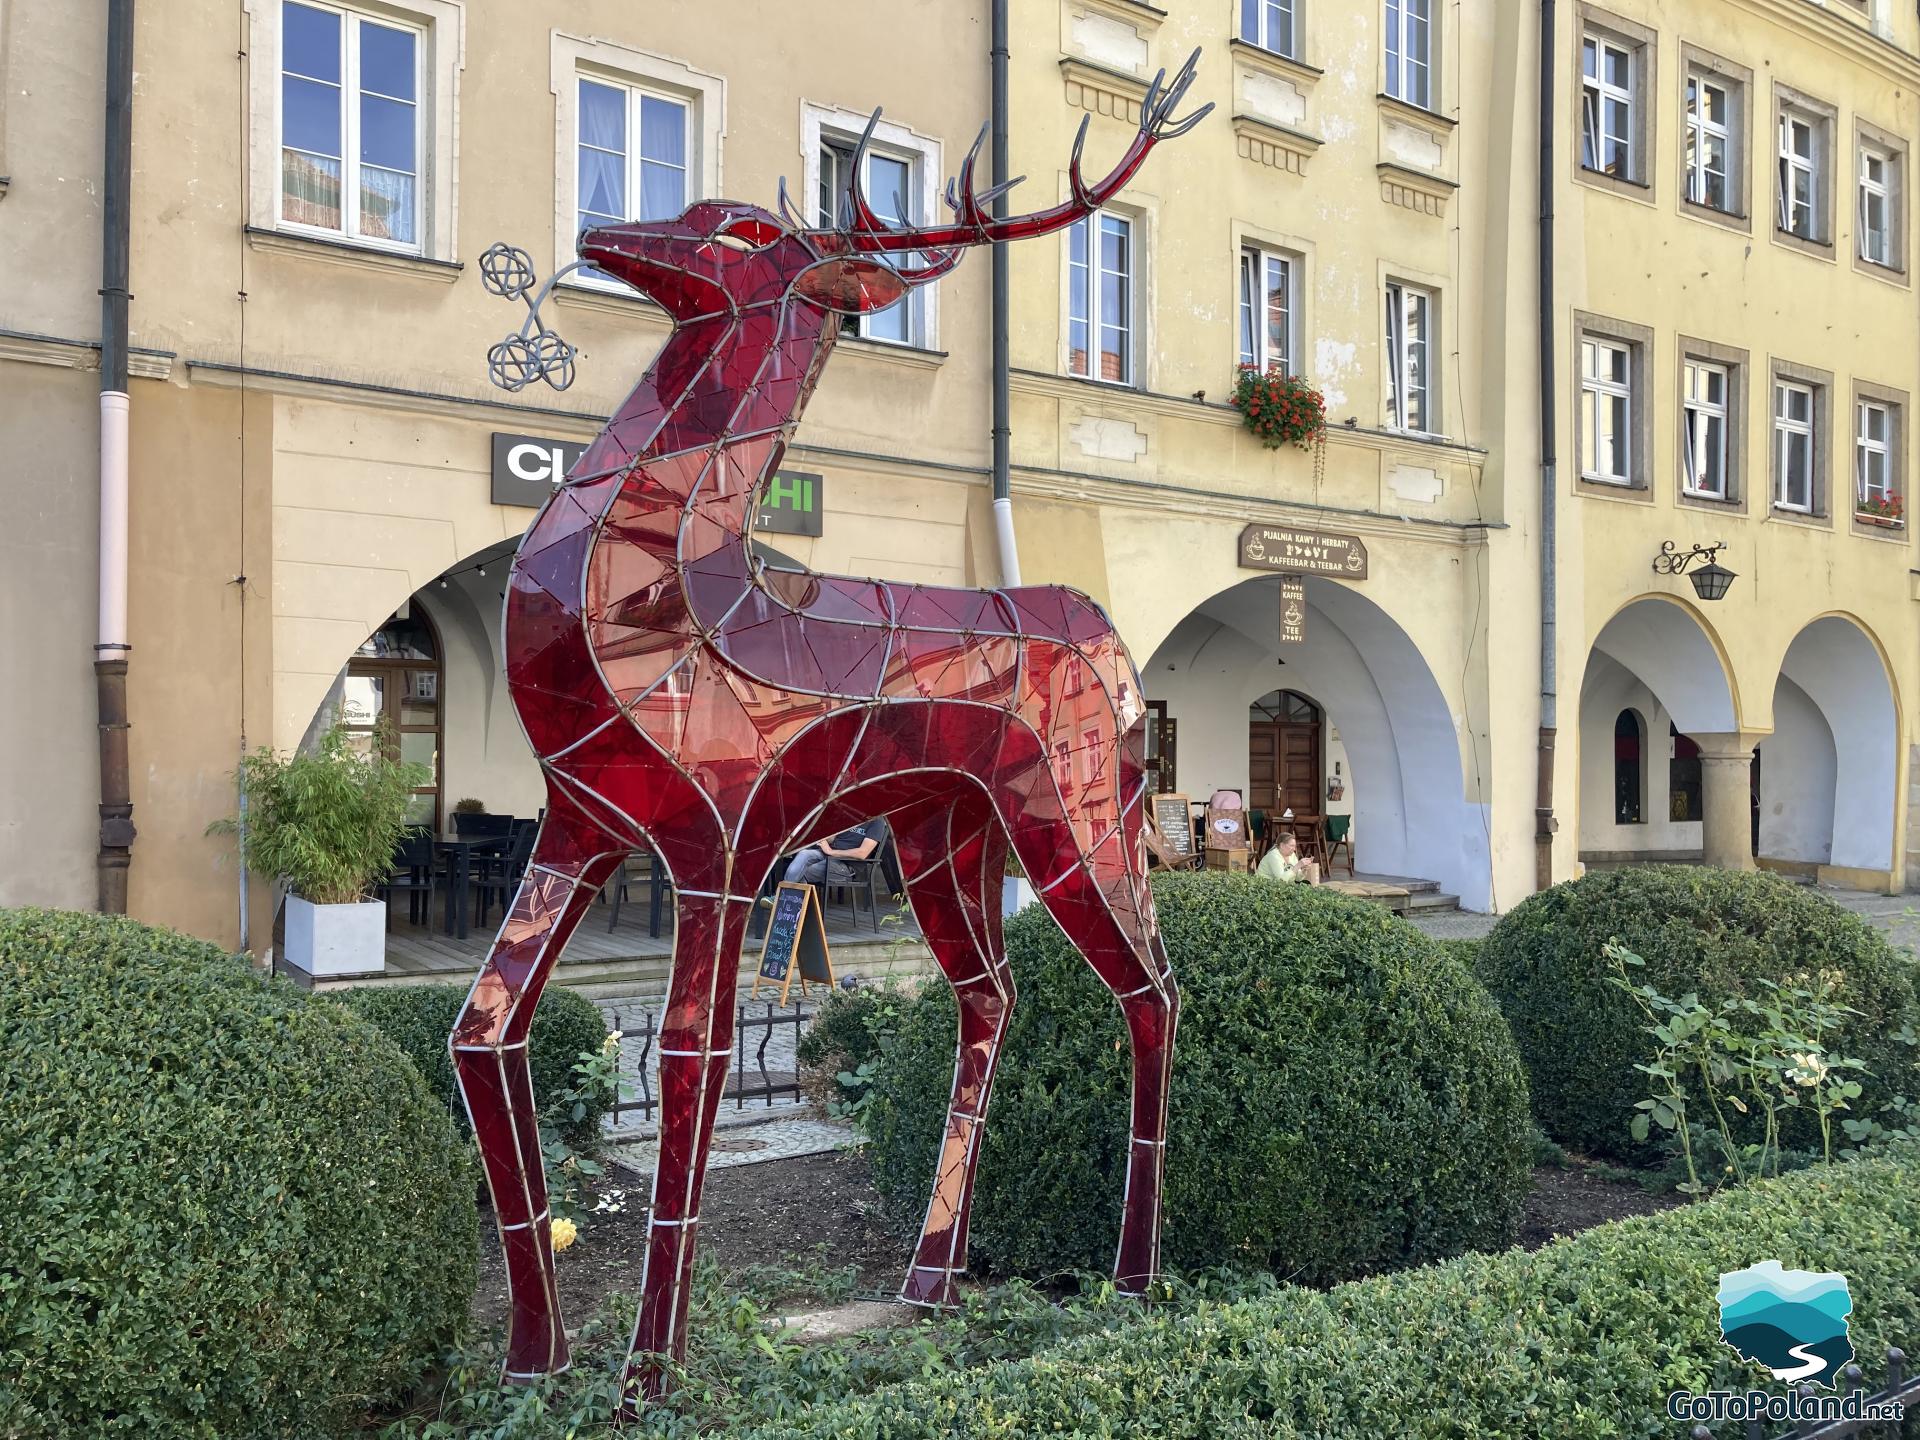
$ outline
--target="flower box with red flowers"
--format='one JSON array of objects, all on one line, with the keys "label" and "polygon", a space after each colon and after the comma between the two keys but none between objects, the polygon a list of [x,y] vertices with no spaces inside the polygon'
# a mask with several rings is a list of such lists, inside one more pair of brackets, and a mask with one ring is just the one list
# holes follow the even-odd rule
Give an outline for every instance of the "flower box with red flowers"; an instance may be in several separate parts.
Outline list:
[{"label": "flower box with red flowers", "polygon": [[1249,364],[1238,368],[1230,404],[1242,414],[1245,425],[1268,449],[1290,444],[1306,450],[1324,442],[1326,429],[1325,399],[1321,392],[1301,377],[1289,374],[1277,366],[1263,371]]},{"label": "flower box with red flowers", "polygon": [[1856,500],[1855,518],[1862,523],[1888,528],[1904,528],[1904,501],[1900,495],[1891,493],[1883,496]]}]

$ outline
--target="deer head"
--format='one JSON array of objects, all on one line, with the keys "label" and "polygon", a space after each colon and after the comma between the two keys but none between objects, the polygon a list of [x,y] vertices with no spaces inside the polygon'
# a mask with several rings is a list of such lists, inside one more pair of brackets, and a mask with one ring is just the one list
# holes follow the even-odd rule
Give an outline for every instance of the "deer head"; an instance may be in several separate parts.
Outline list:
[{"label": "deer head", "polygon": [[1129,181],[1158,141],[1187,133],[1213,108],[1210,103],[1181,120],[1172,115],[1194,79],[1199,55],[1197,48],[1169,85],[1164,69],[1155,76],[1142,102],[1140,128],[1112,173],[1088,185],[1080,170],[1090,116],[1083,118],[1071,152],[1069,200],[1044,211],[996,219],[988,208],[1024,176],[980,192],[973,177],[988,128],[983,127],[945,193],[953,222],[921,227],[892,225],[873,211],[861,181],[865,155],[881,113],[876,108],[854,154],[850,189],[838,224],[831,229],[807,228],[788,200],[784,180],[780,191],[781,217],[754,206],[720,201],[698,202],[673,220],[590,227],[579,237],[581,259],[633,285],[681,320],[791,294],[824,310],[858,314],[881,310],[897,302],[908,288],[934,280],[955,268],[967,248],[1058,231],[1101,207]]}]

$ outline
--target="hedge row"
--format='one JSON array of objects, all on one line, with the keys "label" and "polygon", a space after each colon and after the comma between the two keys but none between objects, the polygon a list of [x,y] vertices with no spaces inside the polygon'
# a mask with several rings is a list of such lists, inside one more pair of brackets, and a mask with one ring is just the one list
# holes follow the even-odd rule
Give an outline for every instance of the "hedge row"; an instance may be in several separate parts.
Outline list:
[{"label": "hedge row", "polygon": [[1794,1268],[1843,1271],[1851,1281],[1851,1340],[1871,1375],[1879,1375],[1886,1346],[1920,1341],[1920,1163],[1912,1156],[1811,1170],[1725,1194],[1707,1203],[1601,1227],[1534,1253],[1477,1254],[1416,1271],[1176,1314],[1148,1315],[1128,1331],[1075,1340],[1025,1360],[876,1391],[749,1434],[863,1440],[1072,1434],[1078,1437],[1276,1437],[1280,1440],[1540,1440],[1671,1440],[1685,1428],[1664,1415],[1670,1391],[1763,1386],[1766,1375],[1741,1362],[1719,1337],[1716,1295],[1720,1274],[1772,1257]]}]

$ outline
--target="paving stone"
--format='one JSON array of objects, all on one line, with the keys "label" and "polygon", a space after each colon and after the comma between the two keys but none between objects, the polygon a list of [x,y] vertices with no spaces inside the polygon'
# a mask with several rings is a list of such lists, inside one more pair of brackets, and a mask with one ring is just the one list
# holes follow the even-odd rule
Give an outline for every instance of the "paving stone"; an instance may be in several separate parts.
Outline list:
[{"label": "paving stone", "polygon": [[[715,1135],[708,1162],[709,1169],[789,1159],[853,1148],[866,1142],[850,1127],[818,1118],[807,1112],[783,1118],[734,1127]],[[613,1144],[612,1157],[643,1174],[652,1174],[659,1146],[653,1138]]]}]

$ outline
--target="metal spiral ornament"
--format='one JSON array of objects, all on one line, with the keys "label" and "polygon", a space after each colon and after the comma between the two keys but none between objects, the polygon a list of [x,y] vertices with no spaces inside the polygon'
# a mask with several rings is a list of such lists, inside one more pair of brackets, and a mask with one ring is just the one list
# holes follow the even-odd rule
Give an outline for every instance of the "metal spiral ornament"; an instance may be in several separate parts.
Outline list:
[{"label": "metal spiral ornament", "polygon": [[500,241],[488,247],[478,259],[483,287],[491,294],[508,300],[518,299],[527,305],[528,315],[517,332],[511,333],[488,349],[488,378],[496,386],[513,394],[540,380],[556,391],[568,390],[575,378],[576,348],[541,319],[541,308],[559,279],[582,266],[579,260],[559,270],[535,291],[538,279],[528,252]]}]

